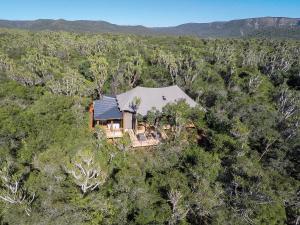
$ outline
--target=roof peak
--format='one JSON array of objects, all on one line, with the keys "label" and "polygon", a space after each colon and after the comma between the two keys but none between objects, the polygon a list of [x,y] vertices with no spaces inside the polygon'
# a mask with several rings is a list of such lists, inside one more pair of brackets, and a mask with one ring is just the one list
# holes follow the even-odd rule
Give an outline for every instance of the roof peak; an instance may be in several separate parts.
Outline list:
[{"label": "roof peak", "polygon": [[149,87],[137,86],[134,88],[130,90],[132,90],[137,88],[148,89],[161,89],[173,87],[178,87],[178,85],[169,85],[171,86],[159,87]]},{"label": "roof peak", "polygon": [[153,107],[158,108],[156,109],[161,110],[166,104],[175,102],[180,99],[185,99],[190,106],[194,106],[197,104],[186,94],[185,94],[183,90],[176,85],[170,86],[157,88],[153,88],[145,87],[138,86],[128,91],[121,94],[117,95],[117,99],[118,105],[121,111],[131,111],[130,105],[135,97],[140,97],[141,101],[138,111],[138,113],[142,115],[146,115],[149,110]]},{"label": "roof peak", "polygon": [[95,101],[99,101],[100,99],[100,101],[104,99],[105,98],[117,99],[116,98],[116,96],[102,95],[103,96],[98,99],[93,100]]}]

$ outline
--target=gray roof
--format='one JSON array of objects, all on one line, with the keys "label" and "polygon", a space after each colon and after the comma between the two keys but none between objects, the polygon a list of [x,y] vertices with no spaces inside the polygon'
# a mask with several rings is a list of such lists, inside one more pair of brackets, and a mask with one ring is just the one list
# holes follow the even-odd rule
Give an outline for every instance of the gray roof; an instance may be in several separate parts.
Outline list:
[{"label": "gray roof", "polygon": [[103,96],[100,100],[95,100],[94,103],[94,120],[98,120],[117,119],[121,119],[122,117],[122,112],[119,110],[116,98],[107,96]]},{"label": "gray roof", "polygon": [[134,98],[137,97],[141,99],[141,103],[136,112],[144,116],[148,114],[146,113],[153,108],[153,107],[160,111],[161,111],[164,106],[169,103],[174,103],[177,101],[182,99],[186,101],[186,103],[192,107],[195,107],[197,103],[193,100],[186,94],[176,85],[162,88],[155,88],[137,87],[129,91],[116,96],[119,108],[122,111],[133,111],[130,106]]}]

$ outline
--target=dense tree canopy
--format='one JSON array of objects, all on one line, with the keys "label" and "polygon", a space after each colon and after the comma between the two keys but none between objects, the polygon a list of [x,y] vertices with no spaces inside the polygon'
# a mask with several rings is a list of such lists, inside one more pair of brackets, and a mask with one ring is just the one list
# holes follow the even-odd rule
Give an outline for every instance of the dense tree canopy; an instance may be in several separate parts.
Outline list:
[{"label": "dense tree canopy", "polygon": [[[1,29],[0,37],[0,224],[298,224],[300,220],[299,197],[300,173],[300,135],[299,131],[300,105],[300,42],[288,40],[244,39],[200,39],[185,37],[145,37],[129,35],[100,35],[59,32],[32,32]],[[191,109],[183,102],[169,105],[160,112],[154,109],[148,113],[147,122],[156,127],[171,124],[167,139],[157,147],[131,150],[127,136],[108,143],[100,130],[88,131],[88,107],[91,101],[103,94],[117,94],[137,86],[158,87],[176,84],[199,103],[199,107]],[[192,123],[196,128],[186,126]]]}]

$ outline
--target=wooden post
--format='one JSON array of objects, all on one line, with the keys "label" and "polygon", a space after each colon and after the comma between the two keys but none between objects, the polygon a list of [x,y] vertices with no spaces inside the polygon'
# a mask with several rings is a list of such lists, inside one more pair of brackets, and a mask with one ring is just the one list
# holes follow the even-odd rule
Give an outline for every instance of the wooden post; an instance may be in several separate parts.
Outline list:
[{"label": "wooden post", "polygon": [[89,126],[90,130],[93,130],[94,126],[94,110],[93,103],[91,103],[90,106],[89,111],[90,115]]},{"label": "wooden post", "polygon": [[124,113],[122,110],[122,116],[121,123],[121,127],[122,129],[121,128],[122,132],[126,131],[124,129]]},{"label": "wooden post", "polygon": [[124,128],[124,120],[123,111],[122,113],[121,126],[121,128]]}]

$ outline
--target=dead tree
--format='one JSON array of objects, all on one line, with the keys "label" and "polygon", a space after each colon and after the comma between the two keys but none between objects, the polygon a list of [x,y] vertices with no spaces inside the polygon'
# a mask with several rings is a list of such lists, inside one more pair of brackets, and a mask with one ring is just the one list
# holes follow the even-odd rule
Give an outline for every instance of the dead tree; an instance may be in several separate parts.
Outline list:
[{"label": "dead tree", "polygon": [[259,76],[256,76],[252,77],[249,79],[248,86],[249,93],[255,93],[257,89],[261,83],[262,81]]},{"label": "dead tree", "polygon": [[299,105],[299,100],[294,96],[292,94],[288,89],[283,89],[285,90],[281,91],[278,102],[278,109],[282,117],[281,119],[282,121],[286,120],[298,112],[299,112],[299,108],[298,103]]},{"label": "dead tree", "polygon": [[276,139],[272,140],[268,140],[268,141],[265,148],[264,149],[264,150],[260,157],[258,161],[261,161],[265,154],[269,152],[271,150],[271,146],[278,140]]},{"label": "dead tree", "polygon": [[66,170],[73,178],[76,185],[80,186],[82,193],[85,194],[90,191],[94,190],[101,185],[106,181],[107,175],[101,168],[98,162],[95,160],[96,156],[89,151],[83,151],[85,152],[80,152],[75,159],[71,161],[68,167]]},{"label": "dead tree", "polygon": [[11,64],[12,64],[8,58],[7,56],[1,55],[0,56],[0,71],[5,72],[10,70],[12,66]]},{"label": "dead tree", "polygon": [[178,191],[176,190],[172,190],[168,192],[168,196],[169,200],[168,201],[170,202],[172,209],[172,213],[171,217],[169,221],[169,225],[172,225],[179,224],[179,222],[185,218],[189,210],[190,209],[184,209],[184,207],[182,207],[180,203],[182,198],[182,194]]},{"label": "dead tree", "polygon": [[2,185],[1,184],[0,195],[0,200],[1,200],[9,204],[16,205],[23,207],[25,212],[29,217],[31,213],[31,205],[35,198],[35,193],[31,194],[24,188],[22,187],[21,180],[14,180],[5,169],[4,169],[0,171],[0,177]]}]

